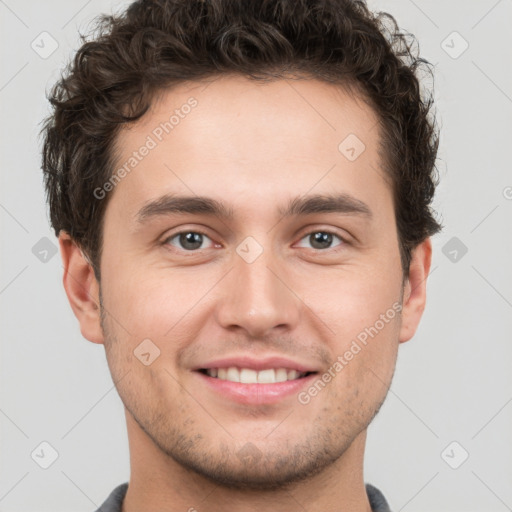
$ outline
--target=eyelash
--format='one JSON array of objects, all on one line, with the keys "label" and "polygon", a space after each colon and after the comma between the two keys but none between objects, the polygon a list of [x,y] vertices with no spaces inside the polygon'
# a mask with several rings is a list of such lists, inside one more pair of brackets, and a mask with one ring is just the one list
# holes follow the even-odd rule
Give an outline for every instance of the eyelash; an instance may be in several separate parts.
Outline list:
[{"label": "eyelash", "polygon": [[[322,249],[318,249],[312,248],[312,250],[320,252],[336,251],[339,250],[339,246],[349,245],[349,242],[345,238],[333,231],[320,229],[316,229],[307,233],[301,237],[300,241],[316,233],[322,233],[332,235],[338,238],[342,243],[337,246],[330,248]],[[207,234],[202,231],[198,230],[186,230],[175,233],[169,236],[163,241],[163,245],[171,245],[175,251],[183,252],[193,254],[197,253],[203,249],[188,250],[180,249],[175,247],[170,244],[169,241],[183,234],[195,233],[211,239]]]}]

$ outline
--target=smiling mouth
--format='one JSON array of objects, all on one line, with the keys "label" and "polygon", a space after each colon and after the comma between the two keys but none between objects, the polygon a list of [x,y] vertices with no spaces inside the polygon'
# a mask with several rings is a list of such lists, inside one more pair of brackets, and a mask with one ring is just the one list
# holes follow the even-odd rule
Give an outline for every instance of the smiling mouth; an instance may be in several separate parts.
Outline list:
[{"label": "smiling mouth", "polygon": [[271,368],[258,371],[248,368],[228,367],[226,368],[215,368],[199,369],[198,371],[212,378],[245,384],[273,384],[281,382],[290,381],[301,379],[318,372],[300,372],[294,369],[278,368]]}]

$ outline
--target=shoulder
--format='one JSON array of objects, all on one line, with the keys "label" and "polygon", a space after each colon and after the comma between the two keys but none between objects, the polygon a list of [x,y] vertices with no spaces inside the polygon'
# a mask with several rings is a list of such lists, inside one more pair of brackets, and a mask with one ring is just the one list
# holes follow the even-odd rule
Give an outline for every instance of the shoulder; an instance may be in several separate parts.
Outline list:
[{"label": "shoulder", "polygon": [[369,483],[365,484],[368,497],[371,506],[372,512],[391,512],[388,504],[384,496],[380,490],[374,486]]},{"label": "shoulder", "polygon": [[103,504],[99,508],[96,512],[121,512],[122,503],[127,491],[128,485],[128,481],[116,487],[111,493]]}]

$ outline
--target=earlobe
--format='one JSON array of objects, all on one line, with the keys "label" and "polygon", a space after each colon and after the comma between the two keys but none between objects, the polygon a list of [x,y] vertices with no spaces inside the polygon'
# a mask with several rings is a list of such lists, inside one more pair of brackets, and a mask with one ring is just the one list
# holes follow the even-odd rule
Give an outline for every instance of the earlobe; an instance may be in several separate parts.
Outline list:
[{"label": "earlobe", "polygon": [[60,232],[59,237],[59,245],[64,269],[63,284],[72,309],[79,322],[82,335],[92,343],[103,343],[104,339],[101,324],[99,297],[99,284],[95,276],[92,266],[85,257],[82,251],[66,232]]},{"label": "earlobe", "polygon": [[404,286],[402,313],[402,319],[399,338],[400,343],[406,342],[412,338],[416,331],[422,316],[426,303],[426,291],[427,279],[430,269],[431,263],[432,247],[430,238],[427,238],[412,251],[408,278]]}]

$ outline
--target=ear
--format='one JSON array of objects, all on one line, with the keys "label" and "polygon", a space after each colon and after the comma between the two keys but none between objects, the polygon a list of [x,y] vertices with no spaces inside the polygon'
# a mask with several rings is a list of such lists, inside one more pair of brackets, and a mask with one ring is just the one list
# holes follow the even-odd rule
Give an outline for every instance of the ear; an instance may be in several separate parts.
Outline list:
[{"label": "ear", "polygon": [[430,269],[431,263],[432,247],[430,238],[428,238],[416,247],[411,254],[411,262],[408,277],[404,286],[404,292],[402,310],[402,321],[400,331],[399,340],[400,344],[411,339],[415,333],[426,305],[426,291],[427,279]]},{"label": "ear", "polygon": [[66,232],[59,233],[59,245],[64,268],[63,283],[70,305],[79,322],[82,335],[92,343],[104,343],[103,332],[101,327],[99,299],[99,284],[94,274],[92,266],[84,256],[81,250]]}]

